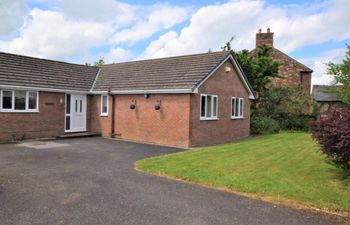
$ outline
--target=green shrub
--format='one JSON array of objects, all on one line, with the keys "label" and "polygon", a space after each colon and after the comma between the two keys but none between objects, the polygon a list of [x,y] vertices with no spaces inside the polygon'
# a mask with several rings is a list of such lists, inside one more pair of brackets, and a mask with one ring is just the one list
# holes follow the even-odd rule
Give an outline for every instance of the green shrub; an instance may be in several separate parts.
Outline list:
[{"label": "green shrub", "polygon": [[278,122],[270,117],[265,115],[253,115],[253,117],[251,119],[251,132],[254,134],[271,134],[278,133],[280,129]]},{"label": "green shrub", "polygon": [[[312,97],[308,94],[304,92],[302,86],[293,87],[285,86],[279,86],[275,87],[271,86],[262,93],[258,102],[253,105],[251,118],[256,118],[251,120],[252,126],[252,132],[261,133],[273,133],[276,127],[280,129],[285,130],[308,131],[308,123],[316,118],[315,109],[316,104]],[[267,124],[270,120],[274,120],[271,125]],[[270,129],[265,132],[261,129]],[[279,126],[275,126],[276,121]]]},{"label": "green shrub", "polygon": [[314,120],[315,118],[314,116],[308,115],[287,115],[283,118],[279,118],[278,121],[279,124],[281,129],[284,130],[291,130],[304,131],[308,131],[309,127],[309,122]]}]

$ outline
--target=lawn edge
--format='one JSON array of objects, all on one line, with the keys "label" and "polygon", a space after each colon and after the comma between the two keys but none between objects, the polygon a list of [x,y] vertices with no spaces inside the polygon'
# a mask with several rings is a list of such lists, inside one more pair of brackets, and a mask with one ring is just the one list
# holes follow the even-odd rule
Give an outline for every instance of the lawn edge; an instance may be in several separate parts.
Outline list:
[{"label": "lawn edge", "polygon": [[[150,171],[139,169],[138,163],[144,159],[134,162],[134,168],[136,171],[141,173],[155,176],[185,183],[192,184],[211,189],[229,193],[234,194],[252,199],[259,200],[277,205],[281,205],[298,209],[302,209],[311,210],[318,213],[324,213],[333,216],[337,216],[346,219],[348,218],[350,221],[350,212],[342,211],[337,211],[329,210],[325,208],[320,208],[312,206],[306,204],[298,203],[292,200],[282,198],[279,200],[271,197],[258,195],[259,194],[254,194],[243,192],[236,191],[226,187],[222,186],[216,186],[212,184],[208,183],[204,183],[199,181],[192,181],[186,180],[180,177],[169,175],[162,173],[155,173]],[[350,222],[346,224],[350,224]]]}]

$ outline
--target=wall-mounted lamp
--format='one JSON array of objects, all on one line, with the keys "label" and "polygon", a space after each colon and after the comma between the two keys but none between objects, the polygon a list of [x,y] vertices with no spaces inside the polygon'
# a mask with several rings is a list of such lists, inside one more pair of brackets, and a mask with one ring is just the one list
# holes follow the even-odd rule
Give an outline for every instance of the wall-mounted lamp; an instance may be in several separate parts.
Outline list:
[{"label": "wall-mounted lamp", "polygon": [[154,106],[155,111],[156,110],[160,110],[161,106],[161,101],[159,100]]},{"label": "wall-mounted lamp", "polygon": [[130,109],[133,110],[136,108],[136,100],[132,100],[132,102],[129,106]]},{"label": "wall-mounted lamp", "polygon": [[60,104],[63,104],[63,98],[60,98],[59,101]]},{"label": "wall-mounted lamp", "polygon": [[144,96],[147,100],[149,98],[149,94],[145,93]]},{"label": "wall-mounted lamp", "polygon": [[227,73],[231,71],[231,67],[227,66],[225,68],[225,73]]}]

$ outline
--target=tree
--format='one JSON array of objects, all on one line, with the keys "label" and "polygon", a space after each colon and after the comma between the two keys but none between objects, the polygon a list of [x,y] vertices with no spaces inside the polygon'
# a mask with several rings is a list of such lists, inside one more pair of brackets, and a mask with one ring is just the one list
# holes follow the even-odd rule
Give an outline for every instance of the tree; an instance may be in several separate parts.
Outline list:
[{"label": "tree", "polygon": [[[93,63],[93,66],[100,67],[104,65],[105,64],[104,57],[100,56],[100,58]],[[91,63],[86,62],[85,65],[90,66],[91,66]]]},{"label": "tree", "polygon": [[308,130],[308,122],[316,118],[316,103],[312,96],[304,92],[302,86],[290,87],[292,86],[271,86],[265,91],[261,94],[259,106],[254,109],[252,114],[260,116],[257,118],[268,116],[278,122],[280,128],[284,130]]},{"label": "tree", "polygon": [[342,168],[347,172],[350,172],[350,107],[346,107],[337,109],[325,116],[310,124],[310,128],[313,138],[317,140],[320,145],[320,149],[323,153],[327,155],[331,162]]},{"label": "tree", "polygon": [[335,76],[334,77],[334,81],[332,84],[333,87],[330,88],[329,91],[335,93],[339,99],[343,102],[347,104],[350,104],[350,47],[348,44],[347,46],[347,50],[344,58],[341,63],[337,64],[336,64],[332,62],[328,63],[327,74]]},{"label": "tree", "polygon": [[257,46],[256,51],[254,56],[247,50],[243,50],[236,53],[236,57],[253,89],[258,93],[258,96],[267,89],[270,83],[272,78],[277,77],[281,78],[279,75],[278,70],[281,63],[273,59],[271,56],[272,47],[266,46],[267,45]]},{"label": "tree", "polygon": [[231,44],[235,37],[236,36],[232,36],[228,42],[226,42],[224,46],[220,48],[224,51],[228,51],[232,50],[232,45]]}]

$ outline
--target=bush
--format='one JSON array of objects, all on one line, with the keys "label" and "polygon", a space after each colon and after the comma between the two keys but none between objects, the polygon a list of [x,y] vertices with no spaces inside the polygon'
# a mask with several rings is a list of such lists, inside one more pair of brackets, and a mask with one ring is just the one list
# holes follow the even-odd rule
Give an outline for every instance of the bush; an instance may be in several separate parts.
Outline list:
[{"label": "bush", "polygon": [[315,119],[315,117],[311,115],[287,115],[283,118],[280,118],[277,120],[282,130],[291,130],[304,131],[308,131],[309,127],[309,122]]},{"label": "bush", "polygon": [[[277,122],[280,129],[287,130],[293,130],[304,131],[308,130],[308,123],[316,118],[315,109],[316,104],[313,98],[308,94],[304,92],[301,86],[294,87],[284,86],[278,86],[276,87],[269,87],[265,92],[261,94],[259,103],[253,106],[252,113],[252,118],[258,114],[260,118],[264,115]],[[262,128],[267,126],[258,126]]]},{"label": "bush", "polygon": [[350,171],[350,107],[345,108],[337,109],[325,116],[310,124],[310,129],[312,133],[313,138],[319,142],[321,151],[328,156],[331,161],[348,172]]},{"label": "bush", "polygon": [[251,119],[251,132],[254,134],[271,134],[278,133],[280,129],[280,128],[277,121],[268,116],[264,115],[254,115]]}]

